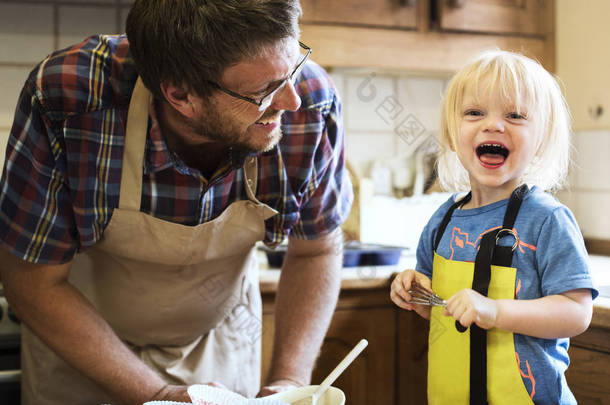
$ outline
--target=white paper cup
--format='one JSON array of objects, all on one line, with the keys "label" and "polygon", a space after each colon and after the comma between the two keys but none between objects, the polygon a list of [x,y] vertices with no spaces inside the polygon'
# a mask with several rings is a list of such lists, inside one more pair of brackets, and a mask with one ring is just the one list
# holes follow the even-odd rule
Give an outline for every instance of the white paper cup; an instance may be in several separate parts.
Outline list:
[{"label": "white paper cup", "polygon": [[[309,386],[300,387],[293,390],[282,392],[272,395],[266,398],[276,398],[288,403],[291,404],[301,399],[310,397],[318,387],[318,385],[311,385]],[[345,395],[341,389],[330,386],[318,400],[317,405],[345,405]]]},{"label": "white paper cup", "polygon": [[247,401],[247,398],[228,390],[207,385],[197,384],[188,387],[187,391],[194,405],[233,405]]}]

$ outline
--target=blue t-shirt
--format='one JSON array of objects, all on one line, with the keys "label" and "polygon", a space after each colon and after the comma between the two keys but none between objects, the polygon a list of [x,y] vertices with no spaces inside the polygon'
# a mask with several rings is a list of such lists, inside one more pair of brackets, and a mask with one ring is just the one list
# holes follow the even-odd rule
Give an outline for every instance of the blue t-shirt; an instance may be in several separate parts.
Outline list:
[{"label": "blue t-shirt", "polygon": [[[588,257],[579,228],[571,212],[553,197],[534,186],[524,198],[514,226],[520,242],[513,255],[512,266],[517,268],[517,277],[515,289],[517,299],[533,299],[583,288],[590,288],[594,299],[597,295],[589,270]],[[569,338],[543,339],[514,333],[515,346],[524,383],[535,404],[576,404],[576,400],[568,387],[564,374],[569,362],[568,352]],[[455,210],[438,246],[437,254],[451,260],[474,262],[482,234],[501,226],[508,203],[507,199],[478,208],[461,210]],[[454,195],[435,212],[422,232],[418,246],[416,270],[432,278],[434,243],[437,231],[444,216],[457,197]],[[501,244],[512,245],[515,238],[508,236],[500,240]]]}]

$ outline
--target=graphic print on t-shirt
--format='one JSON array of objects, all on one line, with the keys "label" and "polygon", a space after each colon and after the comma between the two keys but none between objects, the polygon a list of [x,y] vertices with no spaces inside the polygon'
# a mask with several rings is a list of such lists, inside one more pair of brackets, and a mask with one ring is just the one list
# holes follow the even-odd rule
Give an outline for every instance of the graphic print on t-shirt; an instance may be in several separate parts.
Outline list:
[{"label": "graphic print on t-shirt", "polygon": [[[501,228],[500,226],[496,226],[485,231],[473,238],[466,232],[464,232],[458,227],[453,227],[451,234],[450,246],[451,254],[448,260],[453,260],[456,249],[472,249],[472,254],[473,262],[477,252],[478,252],[480,241],[483,235],[491,231]],[[520,253],[525,253],[524,247],[535,252],[536,251],[536,247],[521,240],[518,236],[516,229],[512,228],[517,238],[517,247]]]}]

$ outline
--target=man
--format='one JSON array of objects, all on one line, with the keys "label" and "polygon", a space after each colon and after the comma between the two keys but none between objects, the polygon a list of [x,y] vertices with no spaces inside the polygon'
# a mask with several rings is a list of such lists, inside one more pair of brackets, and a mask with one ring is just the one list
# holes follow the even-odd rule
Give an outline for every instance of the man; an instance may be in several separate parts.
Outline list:
[{"label": "man", "polygon": [[[1,275],[7,298],[22,322],[22,396],[24,405],[113,403],[138,404],[151,400],[188,401],[186,386],[195,383],[218,384],[248,396],[263,395],[309,383],[311,371],[338,297],[341,243],[339,226],[349,212],[353,193],[344,168],[344,151],[340,104],[332,83],[322,69],[307,59],[311,50],[298,42],[298,0],[136,0],[127,18],[127,36],[94,36],[73,47],[52,54],[33,70],[22,91],[9,141],[0,197]],[[260,303],[253,246],[258,239],[274,247],[290,235],[277,295],[275,343],[270,373],[260,389]]]}]

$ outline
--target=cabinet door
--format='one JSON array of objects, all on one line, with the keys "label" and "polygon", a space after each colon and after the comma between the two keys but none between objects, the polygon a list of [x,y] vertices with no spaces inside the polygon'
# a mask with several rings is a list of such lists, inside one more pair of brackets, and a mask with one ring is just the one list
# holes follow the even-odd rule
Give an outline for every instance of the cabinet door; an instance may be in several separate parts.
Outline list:
[{"label": "cabinet door", "polygon": [[398,396],[396,404],[405,405],[416,405],[427,404],[427,362],[429,321],[422,318],[413,311],[406,311],[398,309],[397,352],[397,360],[398,380],[397,394]]},{"label": "cabinet door", "polygon": [[569,350],[570,360],[570,364],[566,373],[566,377],[570,388],[574,394],[579,404],[584,405],[597,405],[608,404],[610,396],[610,354],[584,348],[572,345]]},{"label": "cabinet door", "polygon": [[350,405],[362,405],[391,404],[395,403],[394,395],[395,379],[395,340],[396,330],[394,309],[389,308],[372,309],[336,310],[332,322],[323,344],[321,352],[312,376],[312,382],[317,385],[330,373],[347,354],[363,337],[370,343],[367,347],[346,370],[333,385],[343,390],[346,396],[346,403]]},{"label": "cabinet door", "polygon": [[[358,342],[363,338],[367,339],[369,343],[367,347],[332,385],[341,389],[345,393],[347,405],[368,405],[385,404],[390,405],[395,403],[395,338],[396,334],[395,313],[394,308],[373,308],[371,309],[339,309],[335,311],[332,321],[322,346],[321,351],[312,375],[312,384],[320,384]],[[264,378],[268,372],[273,342],[273,315],[269,313],[263,316],[263,365],[262,370]]]},{"label": "cabinet door", "polygon": [[545,13],[551,12],[551,8],[546,3],[553,0],[439,0],[439,22],[441,30],[493,33],[520,34],[541,36],[545,34],[546,25]]},{"label": "cabinet door", "polygon": [[302,23],[321,23],[389,27],[407,29],[417,29],[417,19],[418,3],[422,0],[352,0],[348,1],[342,0],[300,0],[303,11]]}]

